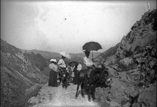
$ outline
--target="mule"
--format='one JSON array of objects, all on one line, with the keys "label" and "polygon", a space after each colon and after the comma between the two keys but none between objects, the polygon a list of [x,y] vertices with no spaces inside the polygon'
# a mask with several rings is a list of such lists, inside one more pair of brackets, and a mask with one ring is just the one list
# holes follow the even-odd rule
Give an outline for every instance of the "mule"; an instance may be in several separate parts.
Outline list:
[{"label": "mule", "polygon": [[72,81],[70,81],[74,84],[76,83],[74,82],[76,79],[77,69],[76,71],[78,63],[79,62],[73,61],[71,61],[68,65],[71,71],[71,75]]},{"label": "mule", "polygon": [[59,69],[59,73],[58,71],[59,79],[59,85],[63,84],[62,85],[62,87],[67,89],[68,84],[68,80],[69,74],[66,69],[60,68]]},{"label": "mule", "polygon": [[67,69],[68,75],[67,79],[69,83],[71,83],[73,79],[72,74],[73,74],[73,70],[71,66],[68,65],[66,71]]},{"label": "mule", "polygon": [[84,92],[82,92],[86,90],[83,90],[86,83],[86,85],[90,85],[88,84],[89,82],[87,80],[88,75],[87,74],[87,70],[82,70],[78,73],[77,78],[78,78],[77,87],[76,91],[75,98],[77,98],[79,94],[78,92],[81,85],[81,94],[83,98],[84,96]]},{"label": "mule", "polygon": [[78,92],[80,85],[81,87],[81,94],[83,98],[85,93],[86,93],[88,97],[89,102],[90,101],[92,100],[90,99],[95,100],[95,89],[98,87],[109,87],[111,86],[107,83],[110,82],[106,80],[108,80],[108,72],[106,68],[104,66],[103,68],[99,69],[101,68],[97,68],[93,69],[90,73],[90,75],[88,78],[88,70],[83,70],[80,72],[79,72],[78,76],[79,80],[78,78],[77,88],[75,96],[75,98],[77,98],[79,94]]}]

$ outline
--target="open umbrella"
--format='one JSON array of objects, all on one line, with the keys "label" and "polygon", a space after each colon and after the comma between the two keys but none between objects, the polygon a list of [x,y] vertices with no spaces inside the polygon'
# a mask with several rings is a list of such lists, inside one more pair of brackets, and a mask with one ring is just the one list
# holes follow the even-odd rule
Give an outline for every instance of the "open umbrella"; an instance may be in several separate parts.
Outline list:
[{"label": "open umbrella", "polygon": [[65,57],[69,59],[71,59],[71,57],[69,53],[65,52],[62,52],[58,53]]},{"label": "open umbrella", "polygon": [[93,59],[93,51],[99,51],[97,50],[102,49],[102,46],[97,42],[91,41],[86,43],[85,43],[82,48],[84,49],[82,50],[91,51],[92,51],[92,61]]}]

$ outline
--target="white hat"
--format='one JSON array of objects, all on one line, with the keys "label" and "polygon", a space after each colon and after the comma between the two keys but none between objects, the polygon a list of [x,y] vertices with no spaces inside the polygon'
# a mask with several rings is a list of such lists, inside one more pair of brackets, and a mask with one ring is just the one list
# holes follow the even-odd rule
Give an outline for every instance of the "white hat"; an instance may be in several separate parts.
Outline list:
[{"label": "white hat", "polygon": [[65,57],[66,57],[67,53],[65,52],[60,52],[61,55]]},{"label": "white hat", "polygon": [[64,52],[60,52],[61,55],[69,59],[71,59],[71,55],[70,57],[69,53]]},{"label": "white hat", "polygon": [[55,59],[51,59],[50,62],[57,62],[57,60]]}]

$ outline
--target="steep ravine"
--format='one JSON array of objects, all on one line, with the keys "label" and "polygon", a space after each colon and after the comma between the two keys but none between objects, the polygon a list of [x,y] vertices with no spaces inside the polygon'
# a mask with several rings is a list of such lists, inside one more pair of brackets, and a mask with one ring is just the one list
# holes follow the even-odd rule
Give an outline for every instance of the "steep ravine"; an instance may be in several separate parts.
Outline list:
[{"label": "steep ravine", "polygon": [[[28,99],[37,93],[41,87],[41,85],[46,83],[48,79],[48,78],[41,70],[41,68],[47,67],[47,65],[46,61],[41,55],[37,54],[38,55],[31,53],[29,54],[21,51],[21,50],[13,46],[2,40],[1,41],[1,106],[4,107],[27,107],[27,103]],[[29,56],[33,56],[33,58],[31,57]]]}]

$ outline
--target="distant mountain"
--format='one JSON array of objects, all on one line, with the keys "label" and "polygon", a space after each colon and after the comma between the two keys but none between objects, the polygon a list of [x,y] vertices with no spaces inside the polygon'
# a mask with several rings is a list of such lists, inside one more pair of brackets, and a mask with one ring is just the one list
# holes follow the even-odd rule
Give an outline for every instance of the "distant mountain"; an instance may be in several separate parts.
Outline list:
[{"label": "distant mountain", "polygon": [[30,96],[31,98],[31,95],[34,95],[39,88],[41,84],[45,84],[48,80],[48,77],[42,71],[42,70],[49,65],[46,64],[48,64],[45,58],[44,58],[39,54],[30,53],[26,53],[19,49],[9,44],[1,39],[1,103],[2,107],[24,107],[27,105],[27,101]]},{"label": "distant mountain", "polygon": [[[72,58],[73,57],[77,56],[78,57],[82,58],[86,55],[83,53],[71,53]],[[100,52],[95,52],[94,50],[93,54],[93,58],[94,58],[101,54]],[[92,53],[91,51],[90,56],[92,59]]]},{"label": "distant mountain", "polygon": [[[58,60],[62,57],[61,56],[59,53],[55,52],[51,52],[39,50],[34,50],[36,49],[32,50],[23,50],[24,52],[31,53],[33,52],[35,54],[39,54],[43,56],[45,58],[49,60],[49,59],[54,58]],[[76,61],[83,60],[83,57],[86,55],[83,53],[69,53],[71,57],[71,59],[69,60],[67,60],[67,62],[72,61]],[[93,58],[98,57],[96,56],[100,55],[100,52],[93,52]],[[91,59],[92,57],[92,52],[90,55]]]},{"label": "distant mountain", "polygon": [[53,58],[60,59],[60,54],[56,52],[51,52],[39,50],[33,49],[35,50],[23,50],[29,53],[33,52],[33,53],[42,55],[44,58],[49,59]]}]

